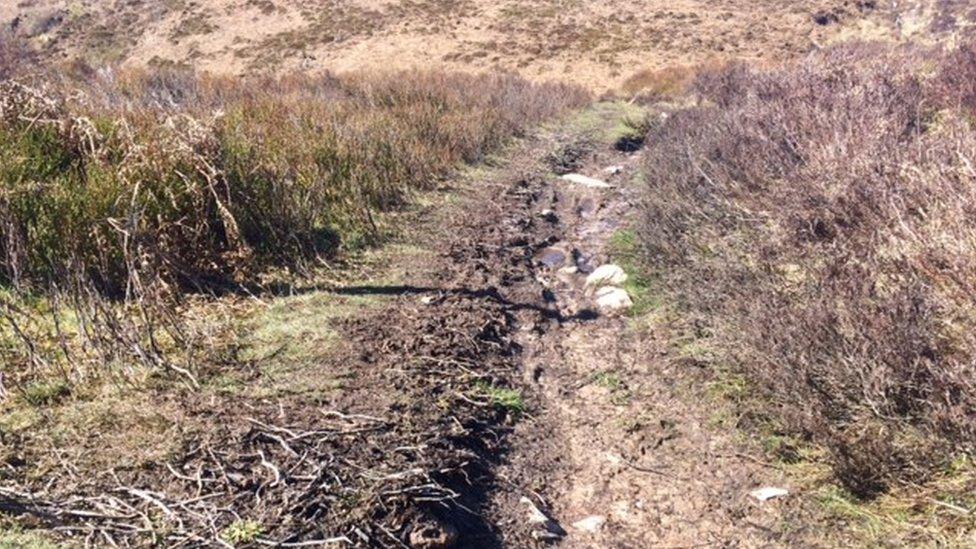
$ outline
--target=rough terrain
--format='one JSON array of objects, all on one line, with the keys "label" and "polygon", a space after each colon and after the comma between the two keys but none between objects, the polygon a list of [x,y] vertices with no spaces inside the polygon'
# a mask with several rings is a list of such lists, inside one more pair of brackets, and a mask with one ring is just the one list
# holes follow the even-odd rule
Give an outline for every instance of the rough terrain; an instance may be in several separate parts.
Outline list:
[{"label": "rough terrain", "polygon": [[944,37],[968,30],[976,16],[966,2],[927,0],[920,2],[887,2],[843,0],[806,0],[797,2],[728,0],[627,1],[553,0],[526,2],[511,0],[385,0],[381,1],[287,0],[172,0],[153,2],[134,0],[11,0],[0,5],[0,25],[40,46],[46,55],[67,59],[80,57],[93,63],[120,62],[130,65],[175,65],[225,73],[408,68],[436,68],[467,71],[510,70],[532,78],[571,80],[598,91],[613,90],[638,70],[700,63],[716,59],[777,60],[844,38],[890,39]]},{"label": "rough terrain", "polygon": [[[714,401],[704,398],[707,379],[668,345],[667,323],[655,321],[647,287],[627,282],[638,314],[600,310],[586,274],[614,259],[612,241],[624,232],[635,193],[636,151],[626,119],[640,120],[640,108],[603,103],[569,121],[540,131],[485,167],[467,172],[448,195],[423,209],[408,239],[411,252],[388,251],[387,266],[361,277],[346,272],[331,283],[297,287],[257,300],[255,326],[245,343],[248,360],[197,390],[152,396],[153,422],[177,426],[177,432],[142,443],[146,456],[122,454],[116,463],[96,439],[70,450],[104,458],[101,475],[81,478],[70,467],[81,455],[42,456],[23,443],[16,463],[47,463],[44,475],[28,480],[29,493],[0,489],[0,507],[28,526],[41,527],[79,543],[190,546],[218,543],[300,546],[317,543],[417,547],[522,547],[561,541],[567,547],[759,546],[802,538],[785,518],[794,508],[795,498],[759,503],[748,496],[752,489],[783,484],[780,474],[753,456],[751,447],[715,421]],[[592,188],[558,177],[571,171],[607,181],[607,187]]]},{"label": "rough terrain", "polygon": [[[635,199],[631,185],[635,170],[633,154],[615,150],[613,127],[622,117],[621,108],[604,105],[591,114],[599,121],[588,133],[592,138],[572,167],[584,173],[608,180],[614,187],[596,190],[560,180],[539,190],[533,208],[553,221],[547,247],[536,254],[536,276],[555,315],[547,324],[519,324],[524,377],[538,408],[515,428],[510,458],[501,468],[500,476],[523,491],[500,497],[507,508],[527,507],[525,489],[533,486],[533,503],[548,511],[567,547],[632,547],[763,546],[799,539],[800,533],[784,528],[784,517],[796,507],[780,501],[759,502],[748,495],[754,489],[783,484],[782,474],[751,454],[753,450],[732,432],[719,429],[714,400],[705,396],[706,381],[668,342],[666,323],[652,315],[652,298],[640,284],[628,286],[638,302],[638,316],[596,311],[592,289],[585,288],[586,273],[614,258],[612,240],[626,233],[626,219]],[[560,139],[577,144],[580,136],[560,135]],[[537,525],[533,535],[543,537],[544,527]]]}]

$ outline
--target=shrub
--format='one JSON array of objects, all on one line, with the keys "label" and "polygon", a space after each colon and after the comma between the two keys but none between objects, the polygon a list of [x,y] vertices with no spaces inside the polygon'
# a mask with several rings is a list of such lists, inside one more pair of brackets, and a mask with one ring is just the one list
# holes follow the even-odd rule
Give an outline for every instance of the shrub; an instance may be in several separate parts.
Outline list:
[{"label": "shrub", "polygon": [[582,90],[558,85],[534,85],[513,76],[473,76],[426,73],[235,80],[165,70],[149,73],[75,70],[84,81],[52,78],[0,82],[0,281],[18,286],[51,284],[66,270],[83,270],[105,293],[122,295],[133,277],[158,278],[178,287],[206,287],[246,279],[264,267],[331,253],[375,235],[378,222],[374,214],[399,206],[412,191],[428,188],[460,162],[473,162],[530,125],[586,100]]},{"label": "shrub", "polygon": [[628,96],[643,102],[651,102],[675,98],[683,95],[695,80],[696,74],[706,66],[715,66],[715,62],[710,62],[700,67],[689,65],[670,65],[657,69],[642,69],[627,78],[621,86],[621,90]]},{"label": "shrub", "polygon": [[728,362],[741,370],[770,400],[769,412],[788,428],[831,448],[838,477],[856,493],[870,497],[896,481],[920,481],[955,453],[972,451],[976,431],[976,391],[972,384],[976,362],[976,317],[972,304],[976,267],[976,139],[967,84],[976,80],[972,46],[943,54],[869,43],[834,47],[777,70],[759,71],[738,65],[704,73],[697,79],[698,105],[657,119],[649,133],[645,164],[648,180],[641,235],[649,261],[666,272],[670,288],[705,334],[710,334]]},{"label": "shrub", "polygon": [[0,29],[0,79],[12,77],[33,61],[33,55],[30,49],[24,41],[6,29]]}]

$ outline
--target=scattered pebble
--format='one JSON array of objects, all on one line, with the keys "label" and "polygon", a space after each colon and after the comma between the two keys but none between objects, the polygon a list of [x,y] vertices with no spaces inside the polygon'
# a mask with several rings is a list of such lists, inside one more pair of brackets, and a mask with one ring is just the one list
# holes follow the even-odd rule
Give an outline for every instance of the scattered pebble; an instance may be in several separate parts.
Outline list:
[{"label": "scattered pebble", "polygon": [[783,497],[789,495],[789,491],[783,488],[775,487],[766,487],[754,490],[749,494],[760,502],[764,502],[771,499]]},{"label": "scattered pebble", "polygon": [[598,515],[592,515],[576,522],[572,526],[576,529],[591,533],[597,532],[606,522],[606,517]]},{"label": "scattered pebble", "polygon": [[534,502],[523,495],[519,502],[526,506],[529,513],[528,522],[539,527],[531,533],[535,539],[542,540],[557,540],[563,537],[566,533],[564,529],[536,506]]},{"label": "scattered pebble", "polygon": [[526,506],[529,514],[529,522],[533,524],[543,524],[549,521],[548,516],[544,513],[527,497],[523,496],[519,501]]},{"label": "scattered pebble", "polygon": [[563,180],[578,184],[588,188],[612,188],[613,186],[604,181],[575,173],[564,175],[562,177]]},{"label": "scattered pebble", "polygon": [[604,172],[610,175],[617,175],[623,172],[624,167],[619,165],[616,165],[605,168]]},{"label": "scattered pebble", "polygon": [[566,252],[557,248],[550,247],[542,250],[537,253],[536,258],[540,263],[549,268],[557,268],[562,266],[566,263],[567,256]]},{"label": "scattered pebble", "polygon": [[561,268],[556,271],[556,278],[564,283],[569,284],[575,284],[579,270],[576,266],[567,266]]},{"label": "scattered pebble", "polygon": [[557,223],[559,219],[557,214],[552,209],[546,209],[539,212],[539,216],[548,222],[553,223]]},{"label": "scattered pebble", "polygon": [[439,522],[426,524],[418,528],[411,532],[409,538],[411,547],[425,549],[447,549],[456,545],[458,535],[458,531],[452,526],[448,524]]}]

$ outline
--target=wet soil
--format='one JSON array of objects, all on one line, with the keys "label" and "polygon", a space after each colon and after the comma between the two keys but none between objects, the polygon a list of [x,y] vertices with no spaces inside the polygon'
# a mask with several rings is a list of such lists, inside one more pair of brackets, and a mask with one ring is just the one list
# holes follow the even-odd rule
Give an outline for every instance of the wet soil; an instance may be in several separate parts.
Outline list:
[{"label": "wet soil", "polygon": [[[179,405],[204,428],[187,434],[178,455],[142,470],[112,470],[100,478],[44,490],[45,499],[16,496],[19,512],[77,542],[127,545],[218,546],[251,523],[261,525],[236,545],[303,546],[319,543],[383,547],[526,547],[559,544],[569,547],[748,547],[784,544],[786,504],[777,500],[760,504],[747,496],[750,489],[783,485],[781,474],[752,456],[732,432],[715,428],[700,374],[674,356],[664,326],[597,311],[585,275],[611,259],[607,242],[627,223],[635,207],[638,153],[618,150],[608,129],[620,123],[619,109],[605,108],[588,125],[542,133],[526,140],[488,168],[472,172],[458,182],[456,204],[428,214],[422,234],[424,254],[401,266],[409,274],[398,283],[308,289],[336,296],[384,295],[384,304],[335,323],[342,342],[305,372],[342,380],[341,389],[313,399],[305,395],[259,398],[186,395]],[[586,188],[556,177],[549,162],[565,142],[590,144],[578,163],[581,174],[610,181],[612,188]]]}]

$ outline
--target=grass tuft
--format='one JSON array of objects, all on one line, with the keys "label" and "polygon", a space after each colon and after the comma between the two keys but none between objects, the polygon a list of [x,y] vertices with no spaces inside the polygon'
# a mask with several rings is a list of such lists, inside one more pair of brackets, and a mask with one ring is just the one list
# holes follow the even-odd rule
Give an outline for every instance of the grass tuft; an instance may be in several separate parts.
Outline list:
[{"label": "grass tuft", "polygon": [[482,382],[477,384],[478,391],[487,397],[490,403],[494,406],[516,416],[521,415],[525,412],[527,408],[522,395],[519,391],[512,389],[497,386]]}]

